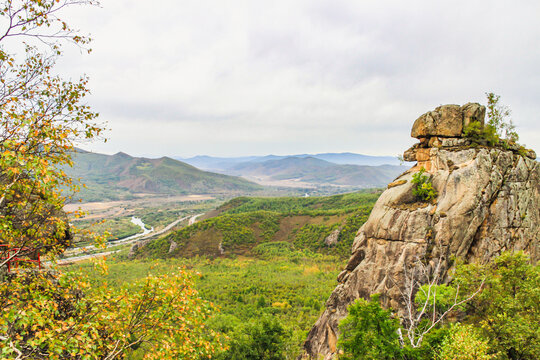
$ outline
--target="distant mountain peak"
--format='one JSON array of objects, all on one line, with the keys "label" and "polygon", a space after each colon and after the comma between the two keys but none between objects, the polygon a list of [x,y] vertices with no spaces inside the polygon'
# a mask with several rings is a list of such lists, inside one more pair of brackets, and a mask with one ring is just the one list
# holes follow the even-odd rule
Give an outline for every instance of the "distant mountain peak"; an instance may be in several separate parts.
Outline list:
[{"label": "distant mountain peak", "polygon": [[117,157],[122,157],[127,158],[131,158],[133,157],[128,154],[123,152],[118,152],[112,156]]}]

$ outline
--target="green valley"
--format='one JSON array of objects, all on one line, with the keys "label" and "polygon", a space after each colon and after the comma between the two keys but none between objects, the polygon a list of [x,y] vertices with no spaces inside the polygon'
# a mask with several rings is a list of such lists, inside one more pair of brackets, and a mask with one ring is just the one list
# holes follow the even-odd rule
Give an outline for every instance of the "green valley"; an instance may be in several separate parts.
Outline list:
[{"label": "green valley", "polygon": [[[133,254],[125,247],[106,261],[108,270],[105,276],[96,274],[90,262],[68,265],[72,269],[81,269],[90,276],[92,282],[112,289],[121,288],[151,275],[156,276],[173,272],[178,268],[188,269],[195,274],[195,284],[202,298],[215,304],[220,309],[206,323],[206,327],[227,336],[226,343],[230,350],[214,354],[214,358],[226,360],[233,357],[232,351],[254,347],[254,331],[265,338],[279,335],[277,339],[281,358],[292,359],[300,354],[302,342],[323,308],[332,288],[336,285],[337,274],[342,270],[349,255],[352,242],[359,227],[365,222],[374,203],[380,195],[380,191],[363,191],[352,193],[319,197],[236,197],[208,211],[196,222],[173,231],[162,237],[148,241]],[[191,209],[206,209],[216,201],[191,203]],[[132,359],[141,359],[146,350],[144,346],[131,355]],[[148,209],[145,223],[155,224],[152,219],[154,209]],[[338,234],[332,243],[324,242],[332,232]],[[176,247],[171,251],[172,242]]]},{"label": "green valley", "polygon": [[[271,317],[276,320],[285,331],[282,344],[286,350],[284,358],[292,359],[300,353],[302,344],[309,330],[319,315],[332,289],[336,284],[336,277],[344,265],[344,260],[333,256],[290,250],[267,258],[263,255],[256,257],[242,257],[209,259],[204,257],[158,260],[128,260],[120,256],[107,259],[108,272],[106,276],[96,276],[91,263],[81,264],[76,268],[86,270],[95,284],[105,284],[112,289],[126,286],[149,275],[157,276],[173,272],[178,268],[185,268],[196,274],[195,279],[196,287],[202,297],[214,303],[220,309],[205,323],[209,328],[220,332],[228,337],[228,343],[249,336],[248,328],[261,323],[263,319]],[[145,352],[144,346],[130,358],[139,360]],[[213,355],[221,359],[227,359],[227,353]]]}]

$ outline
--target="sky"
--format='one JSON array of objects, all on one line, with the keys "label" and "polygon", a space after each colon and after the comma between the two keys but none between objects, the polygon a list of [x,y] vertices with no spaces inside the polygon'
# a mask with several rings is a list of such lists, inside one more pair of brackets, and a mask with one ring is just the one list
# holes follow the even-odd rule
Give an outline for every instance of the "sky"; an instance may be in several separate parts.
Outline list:
[{"label": "sky", "polygon": [[196,155],[231,156],[335,152],[353,152],[372,155],[398,155],[415,142],[409,135],[415,118],[443,104],[485,103],[485,92],[493,92],[501,96],[501,102],[509,107],[522,143],[540,152],[540,1],[451,1],[289,0],[285,1],[209,0],[161,0],[157,2],[134,0],[103,0],[100,7],[80,7],[69,10],[64,17],[70,24],[93,37],[92,54],[68,47],[58,66],[59,71],[74,77],[84,73],[90,77],[91,96],[87,101],[107,124],[107,141],[83,145],[85,149],[111,154],[121,151],[138,156],[173,156],[188,157]]}]

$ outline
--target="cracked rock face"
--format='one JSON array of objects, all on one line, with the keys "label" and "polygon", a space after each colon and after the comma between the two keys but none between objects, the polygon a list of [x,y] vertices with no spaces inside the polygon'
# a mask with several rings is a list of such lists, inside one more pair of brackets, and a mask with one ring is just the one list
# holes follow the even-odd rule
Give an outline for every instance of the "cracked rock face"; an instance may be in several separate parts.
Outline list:
[{"label": "cracked rock face", "polygon": [[[338,277],[339,283],[327,301],[325,310],[310,332],[304,346],[304,359],[335,359],[337,354],[338,323],[347,313],[347,306],[359,297],[368,299],[371,294],[380,293],[383,305],[394,308],[400,315],[404,308],[400,292],[404,283],[404,268],[420,257],[431,258],[456,256],[470,262],[484,263],[506,250],[523,250],[530,255],[533,262],[537,262],[540,257],[539,243],[540,231],[540,167],[538,162],[509,150],[484,147],[471,148],[461,135],[454,138],[448,138],[430,147],[429,142],[439,134],[432,134],[421,144],[415,146],[409,157],[416,157],[417,164],[393,182],[377,201],[368,220],[357,233],[352,250],[352,255],[346,268]],[[419,171],[422,166],[427,170],[438,196],[433,202],[417,202],[413,194],[412,175]],[[470,116],[482,116],[482,109],[469,107]],[[468,105],[451,107],[460,109],[462,122]]]}]

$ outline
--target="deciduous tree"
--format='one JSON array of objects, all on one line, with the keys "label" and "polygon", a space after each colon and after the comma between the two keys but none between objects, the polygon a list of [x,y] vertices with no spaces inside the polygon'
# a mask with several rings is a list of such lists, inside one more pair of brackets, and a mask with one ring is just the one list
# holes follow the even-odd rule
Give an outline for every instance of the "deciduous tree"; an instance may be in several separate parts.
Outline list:
[{"label": "deciduous tree", "polygon": [[78,186],[59,168],[63,165],[71,165],[70,154],[77,142],[94,138],[100,135],[102,128],[96,121],[97,115],[83,102],[88,93],[86,76],[76,81],[67,80],[53,72],[56,59],[60,56],[62,43],[69,42],[85,47],[91,39],[80,35],[58,16],[65,7],[76,5],[97,4],[92,0],[5,0],[0,6],[0,208],[0,238],[2,243],[13,250],[0,263],[1,268],[13,257],[24,255],[25,251],[40,250],[51,255],[61,253],[68,243],[60,240],[67,240],[67,222],[62,210],[65,197]]},{"label": "deciduous tree", "polygon": [[[88,93],[86,76],[74,82],[55,74],[53,69],[63,43],[73,43],[83,48],[89,43],[89,38],[81,36],[60,17],[62,10],[69,6],[98,4],[92,0],[3,0],[0,5],[0,246],[0,271],[15,257],[32,256],[33,252],[40,251],[52,259],[70,245],[67,219],[62,210],[66,197],[79,187],[61,169],[72,164],[71,154],[76,144],[99,137],[104,129],[97,122],[97,115],[83,102]],[[148,359],[198,359],[211,357],[215,347],[221,347],[218,335],[205,328],[204,321],[214,308],[198,296],[190,275],[183,271],[167,276],[149,277],[143,282],[118,291],[111,291],[105,283],[91,285],[81,276],[71,273],[46,270],[31,269],[25,272],[0,275],[0,358],[5,359],[107,359],[124,358],[131,352],[144,348],[143,356]]]}]

